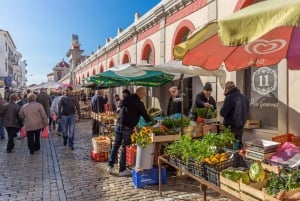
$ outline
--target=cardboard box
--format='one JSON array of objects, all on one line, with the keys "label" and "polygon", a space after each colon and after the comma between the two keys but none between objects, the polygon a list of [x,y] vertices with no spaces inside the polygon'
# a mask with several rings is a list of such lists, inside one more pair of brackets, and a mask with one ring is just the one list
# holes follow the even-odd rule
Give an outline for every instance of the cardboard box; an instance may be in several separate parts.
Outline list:
[{"label": "cardboard box", "polygon": [[203,131],[203,136],[204,136],[209,133],[217,133],[218,129],[217,131],[217,125],[215,124],[208,124],[210,125],[205,125],[202,127]]},{"label": "cardboard box", "polygon": [[245,125],[244,128],[249,129],[256,129],[260,128],[261,124],[260,126],[260,120],[247,120]]}]

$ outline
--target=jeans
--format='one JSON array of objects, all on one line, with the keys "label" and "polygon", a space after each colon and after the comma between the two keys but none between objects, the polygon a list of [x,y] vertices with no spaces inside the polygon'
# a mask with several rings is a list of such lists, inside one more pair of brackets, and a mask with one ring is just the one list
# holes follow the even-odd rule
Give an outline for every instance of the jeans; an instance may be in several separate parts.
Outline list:
[{"label": "jeans", "polygon": [[63,132],[63,136],[64,142],[67,142],[69,139],[68,146],[72,148],[73,148],[74,144],[73,141],[74,141],[75,123],[75,115],[62,115],[61,118],[61,124]]},{"label": "jeans", "polygon": [[112,147],[112,151],[111,151],[108,165],[112,167],[114,166],[117,156],[120,147],[121,145],[121,152],[119,164],[119,172],[126,170],[126,146],[131,144],[131,139],[130,137],[133,132],[133,129],[119,125],[117,125],[115,129],[115,136],[114,143]]},{"label": "jeans", "polygon": [[7,151],[12,151],[10,150],[14,149],[15,144],[14,143],[14,138],[16,137],[17,133],[19,130],[19,128],[7,127],[6,128],[8,135]]},{"label": "jeans", "polygon": [[5,136],[5,132],[3,123],[3,119],[0,119],[0,137],[2,140]]},{"label": "jeans", "polygon": [[62,132],[63,131],[62,128],[61,121],[59,119],[57,122],[58,127],[57,128],[57,132]]},{"label": "jeans", "polygon": [[29,147],[30,153],[32,153],[40,149],[40,138],[41,130],[43,129],[40,129],[32,131],[27,131],[28,145],[28,149]]}]

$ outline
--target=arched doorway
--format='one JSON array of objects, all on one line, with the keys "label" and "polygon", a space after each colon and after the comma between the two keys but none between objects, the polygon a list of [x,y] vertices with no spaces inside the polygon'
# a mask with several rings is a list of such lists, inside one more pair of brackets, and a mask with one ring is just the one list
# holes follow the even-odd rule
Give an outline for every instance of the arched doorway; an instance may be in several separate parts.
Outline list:
[{"label": "arched doorway", "polygon": [[114,61],[112,58],[109,64],[109,68],[111,68],[115,66]]},{"label": "arched doorway", "polygon": [[142,54],[141,59],[142,61],[146,61],[147,63],[152,64],[154,65],[155,63],[155,51],[153,42],[151,40],[147,39],[144,44],[142,50]]},{"label": "arched doorway", "polygon": [[123,64],[130,63],[130,55],[128,51],[126,50],[123,56],[122,63]]}]

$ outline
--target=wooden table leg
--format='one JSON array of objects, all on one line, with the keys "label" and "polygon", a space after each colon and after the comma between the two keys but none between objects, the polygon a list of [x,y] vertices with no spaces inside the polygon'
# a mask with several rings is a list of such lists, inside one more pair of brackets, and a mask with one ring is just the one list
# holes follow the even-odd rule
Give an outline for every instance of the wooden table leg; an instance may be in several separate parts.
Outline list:
[{"label": "wooden table leg", "polygon": [[200,184],[200,188],[203,193],[203,200],[206,201],[207,201],[207,197],[206,199],[207,193],[206,195],[207,186],[203,184]]},{"label": "wooden table leg", "polygon": [[159,178],[159,195],[162,196],[162,180],[161,169],[161,165],[159,157],[158,158],[158,164]]}]

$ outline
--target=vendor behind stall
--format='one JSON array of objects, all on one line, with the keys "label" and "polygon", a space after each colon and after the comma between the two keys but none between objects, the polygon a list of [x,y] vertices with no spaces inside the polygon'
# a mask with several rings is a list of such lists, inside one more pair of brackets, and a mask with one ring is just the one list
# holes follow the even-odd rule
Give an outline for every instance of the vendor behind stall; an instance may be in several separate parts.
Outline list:
[{"label": "vendor behind stall", "polygon": [[[99,90],[98,90],[94,93],[96,94],[92,97],[91,104],[92,111],[96,113],[103,113],[105,111],[104,106],[107,102],[107,98],[106,95],[104,98],[103,93],[103,91]],[[95,135],[99,135],[100,124],[97,120],[93,119],[92,133],[93,137]]]},{"label": "vendor behind stall", "polygon": [[[168,105],[167,114],[168,116],[178,113],[182,114],[181,113],[181,101],[177,101],[179,100],[180,96],[178,92],[178,88],[175,86],[174,86],[169,89],[169,91],[171,96],[170,96]],[[178,99],[176,99],[177,97]]]},{"label": "vendor behind stall", "polygon": [[196,95],[195,106],[194,108],[197,108],[210,107],[214,109],[216,109],[216,102],[214,98],[213,98],[211,94],[212,94],[212,87],[211,83],[207,82],[204,86],[203,91]]}]

